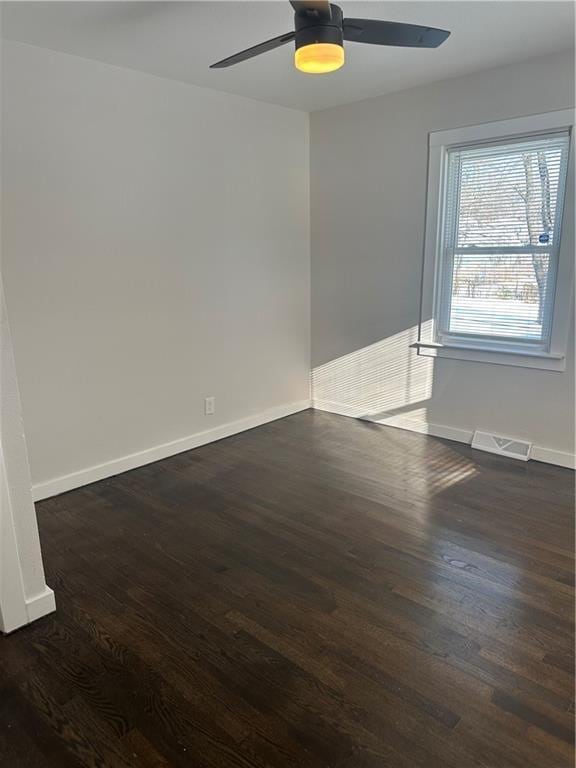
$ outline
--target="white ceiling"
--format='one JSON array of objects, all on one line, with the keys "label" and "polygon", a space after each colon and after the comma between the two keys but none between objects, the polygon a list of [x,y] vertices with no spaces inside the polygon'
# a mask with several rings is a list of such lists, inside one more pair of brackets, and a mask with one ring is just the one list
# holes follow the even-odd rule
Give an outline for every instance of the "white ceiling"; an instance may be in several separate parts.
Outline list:
[{"label": "white ceiling", "polygon": [[288,45],[226,70],[209,70],[209,64],[235,52],[293,29],[292,11],[286,0],[250,2],[215,2],[2,2],[2,33],[4,37],[166,77],[303,110],[313,111],[537,56],[574,46],[574,6],[572,2],[498,0],[494,2],[466,0],[415,2],[367,2],[342,0],[344,15],[409,22],[449,29],[453,35],[437,50],[402,49],[347,43],[345,68],[329,75],[311,76],[297,72],[292,66],[293,46]]}]

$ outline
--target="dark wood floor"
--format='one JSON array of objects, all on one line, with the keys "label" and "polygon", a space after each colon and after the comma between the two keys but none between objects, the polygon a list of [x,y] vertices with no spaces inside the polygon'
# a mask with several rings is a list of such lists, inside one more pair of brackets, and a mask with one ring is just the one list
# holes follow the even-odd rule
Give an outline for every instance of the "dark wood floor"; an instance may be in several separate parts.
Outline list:
[{"label": "dark wood floor", "polygon": [[0,641],[0,764],[2,768],[165,767],[374,768],[561,768],[573,765],[573,472],[534,462],[526,464],[476,452],[465,446],[318,412],[309,411],[38,504],[48,583],[56,590],[59,612]]}]

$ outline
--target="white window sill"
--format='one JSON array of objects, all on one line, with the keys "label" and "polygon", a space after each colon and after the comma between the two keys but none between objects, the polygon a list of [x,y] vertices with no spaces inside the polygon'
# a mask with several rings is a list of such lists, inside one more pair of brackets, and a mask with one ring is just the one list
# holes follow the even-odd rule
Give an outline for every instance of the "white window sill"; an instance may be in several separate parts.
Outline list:
[{"label": "white window sill", "polygon": [[410,346],[416,349],[419,356],[438,357],[451,359],[521,367],[561,372],[565,370],[566,364],[565,356],[561,354],[510,350],[487,350],[476,347],[445,344],[430,342],[417,342]]}]

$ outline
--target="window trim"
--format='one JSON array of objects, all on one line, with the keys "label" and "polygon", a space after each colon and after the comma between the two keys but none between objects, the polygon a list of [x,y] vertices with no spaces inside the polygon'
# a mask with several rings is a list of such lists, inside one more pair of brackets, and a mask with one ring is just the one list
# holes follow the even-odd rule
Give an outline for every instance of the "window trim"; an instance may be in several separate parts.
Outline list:
[{"label": "window trim", "polygon": [[[573,280],[574,264],[572,244],[574,236],[574,218],[568,214],[574,210],[574,130],[574,110],[568,109],[536,115],[429,133],[427,193],[420,320],[418,341],[413,345],[420,355],[526,367],[557,371],[565,370],[568,338],[572,316]],[[478,339],[455,341],[451,339],[442,344],[438,339],[436,325],[436,305],[438,293],[438,266],[442,236],[442,194],[446,192],[445,176],[447,151],[455,146],[508,139],[514,140],[540,133],[545,134],[562,130],[570,132],[566,181],[563,199],[559,199],[558,228],[560,235],[549,348],[545,350],[541,348],[522,349],[523,342],[491,346],[488,341],[485,347]]]}]

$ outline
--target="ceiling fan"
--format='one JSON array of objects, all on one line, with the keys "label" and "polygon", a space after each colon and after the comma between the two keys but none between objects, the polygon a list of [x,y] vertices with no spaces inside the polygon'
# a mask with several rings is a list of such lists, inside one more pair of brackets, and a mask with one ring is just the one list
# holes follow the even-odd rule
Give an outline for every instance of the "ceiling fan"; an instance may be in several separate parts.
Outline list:
[{"label": "ceiling fan", "polygon": [[294,41],[296,46],[294,63],[297,69],[306,73],[319,74],[330,72],[340,68],[345,63],[343,40],[378,45],[424,48],[437,48],[451,35],[449,31],[424,26],[370,19],[344,18],[340,7],[325,0],[290,0],[294,12],[295,30],[249,48],[211,65],[211,69],[228,67]]}]

